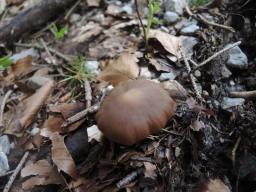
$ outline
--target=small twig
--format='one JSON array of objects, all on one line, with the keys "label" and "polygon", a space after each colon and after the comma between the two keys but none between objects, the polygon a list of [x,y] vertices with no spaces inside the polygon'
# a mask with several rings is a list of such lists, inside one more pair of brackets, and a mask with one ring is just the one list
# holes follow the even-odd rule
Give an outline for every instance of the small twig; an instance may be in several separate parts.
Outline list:
[{"label": "small twig", "polygon": [[241,141],[241,137],[240,135],[236,142],[232,150],[232,154],[231,152],[232,156],[231,158],[233,163],[234,168],[235,166],[236,152]]},{"label": "small twig", "polygon": [[229,95],[230,97],[237,98],[246,98],[244,99],[252,98],[256,98],[256,90],[252,90],[254,91],[249,91],[235,92],[230,92]]},{"label": "small twig", "polygon": [[223,53],[241,44],[241,41],[239,41],[237,42],[232,44],[228,46],[217,52],[207,59],[201,63],[199,64],[198,65],[195,69],[197,69],[205,65],[218,56]]},{"label": "small twig", "polygon": [[194,65],[196,68],[198,65],[194,60],[190,59],[187,60]]},{"label": "small twig", "polygon": [[28,150],[23,156],[18,165],[11,176],[7,184],[6,184],[4,189],[3,192],[9,192],[10,189],[16,177],[25,163],[29,155],[29,154]]},{"label": "small twig", "polygon": [[3,120],[4,111],[6,103],[8,99],[13,92],[15,90],[9,90],[5,95],[0,108],[0,127],[1,129],[4,125]]},{"label": "small twig", "polygon": [[192,73],[191,72],[191,68],[187,59],[181,47],[180,48],[181,55],[183,59],[188,73],[192,84],[193,88],[198,99],[202,100],[203,102],[203,99],[200,93],[199,92],[199,91],[196,84],[196,79]]},{"label": "small twig", "polygon": [[209,21],[201,15],[194,15],[191,11],[189,7],[190,6],[186,6],[186,11],[189,15],[190,16],[199,21],[199,22],[203,22],[205,24],[221,28],[227,30],[232,31],[230,32],[235,32],[235,31],[232,27],[228,26],[227,26],[213,22]]},{"label": "small twig", "polygon": [[87,80],[85,80],[84,83],[85,94],[86,104],[86,108],[87,108],[91,107],[92,99],[92,90],[90,84],[91,83]]},{"label": "small twig", "polygon": [[79,5],[81,2],[81,0],[78,0],[70,9],[67,13],[64,18],[64,20],[67,20],[74,11]]},{"label": "small twig", "polygon": [[[66,62],[70,62],[72,59],[69,57],[56,50],[52,48],[48,48],[51,53],[54,54],[59,57],[66,61]],[[41,50],[44,50],[44,47],[38,44],[39,43],[33,44],[28,44],[18,43],[13,44],[16,46],[22,47],[29,48],[33,47]]]},{"label": "small twig", "polygon": [[135,0],[135,6],[138,18],[141,26],[143,30],[145,44],[146,50],[148,50],[148,46],[147,35],[146,30],[143,24],[140,13],[139,12],[138,6],[138,2],[139,1]]},{"label": "small twig", "polygon": [[119,189],[123,188],[124,187],[130,183],[134,180],[142,173],[142,169],[137,169],[139,170],[134,171],[129,174],[124,178],[119,181],[116,185]]},{"label": "small twig", "polygon": [[71,124],[72,124],[80,120],[86,116],[87,114],[96,112],[97,111],[98,111],[100,104],[98,104],[100,103],[96,104],[82,111],[67,119],[66,122],[63,123],[61,127],[64,128]]},{"label": "small twig", "polygon": [[50,51],[44,40],[41,38],[40,37],[40,42],[44,48],[46,52],[50,58],[52,64],[55,65],[56,65],[56,61],[55,60],[50,52]]}]

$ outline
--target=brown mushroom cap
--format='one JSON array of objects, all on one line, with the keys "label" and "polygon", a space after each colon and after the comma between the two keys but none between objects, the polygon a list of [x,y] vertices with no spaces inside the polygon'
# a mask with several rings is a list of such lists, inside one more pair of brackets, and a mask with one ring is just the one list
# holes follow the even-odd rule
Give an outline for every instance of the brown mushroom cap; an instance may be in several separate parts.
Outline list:
[{"label": "brown mushroom cap", "polygon": [[108,139],[115,142],[126,145],[131,145],[139,141],[144,139],[150,135],[159,132],[166,124],[169,119],[174,113],[175,107],[175,103],[173,100],[163,88],[156,83],[146,80],[134,80],[132,81],[126,81],[121,83],[110,92],[103,102],[96,116],[96,120],[99,128]]}]

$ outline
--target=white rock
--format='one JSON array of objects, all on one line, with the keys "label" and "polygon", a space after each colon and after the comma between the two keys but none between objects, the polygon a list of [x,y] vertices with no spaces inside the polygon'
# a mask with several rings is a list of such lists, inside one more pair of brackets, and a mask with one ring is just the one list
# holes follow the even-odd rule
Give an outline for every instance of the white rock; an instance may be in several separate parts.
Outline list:
[{"label": "white rock", "polygon": [[11,144],[9,139],[7,135],[4,135],[0,137],[0,152],[2,152],[8,155],[10,151],[11,147]]},{"label": "white rock", "polygon": [[181,29],[180,33],[184,35],[188,35],[196,33],[200,28],[199,27],[196,22],[188,22],[190,23],[186,23]]},{"label": "white rock", "polygon": [[99,62],[97,61],[86,61],[85,64],[85,66],[89,69],[91,73],[98,74],[99,74]]},{"label": "white rock", "polygon": [[[229,50],[228,55],[229,53],[228,57],[229,57],[227,61],[227,66],[234,69],[247,69],[248,67],[248,59],[247,57],[238,46],[235,47]],[[228,44],[227,46],[229,46]]]},{"label": "white rock", "polygon": [[0,153],[0,174],[4,174],[6,172],[10,170],[8,162],[8,159],[5,153],[1,152]]},{"label": "white rock", "polygon": [[183,14],[184,9],[186,6],[187,5],[187,1],[185,0],[165,0],[164,3],[164,4],[166,11],[173,11],[181,15]]},{"label": "white rock", "polygon": [[21,59],[22,59],[28,56],[31,56],[35,59],[39,57],[39,55],[37,51],[33,48],[32,48],[25,50],[19,53],[17,53],[10,57],[10,58],[14,63]]},{"label": "white rock", "polygon": [[173,80],[176,78],[177,74],[171,72],[169,73],[161,73],[160,77],[159,78],[160,81]]},{"label": "white rock", "polygon": [[93,126],[87,128],[88,140],[89,142],[93,140],[91,139],[94,139],[99,142],[101,141],[102,135],[103,135],[101,131],[99,130],[97,125],[93,125]]},{"label": "white rock", "polygon": [[245,101],[245,99],[241,98],[234,98],[224,97],[222,102],[221,105],[222,109],[228,109],[232,107],[239,106],[243,105]]},{"label": "white rock", "polygon": [[6,6],[7,5],[5,0],[0,0],[0,14],[5,10]]},{"label": "white rock", "polygon": [[179,20],[179,16],[176,12],[166,11],[164,15],[164,20],[168,23],[170,24],[175,23]]}]

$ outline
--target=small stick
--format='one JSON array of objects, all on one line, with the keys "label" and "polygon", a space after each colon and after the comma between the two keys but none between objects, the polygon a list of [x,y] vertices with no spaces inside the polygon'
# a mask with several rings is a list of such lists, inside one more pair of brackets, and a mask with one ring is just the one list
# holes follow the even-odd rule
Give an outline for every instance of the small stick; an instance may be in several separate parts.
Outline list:
[{"label": "small stick", "polygon": [[4,126],[3,121],[4,109],[7,101],[10,96],[13,92],[13,90],[9,90],[5,95],[3,101],[1,105],[0,112],[0,128],[2,128]]},{"label": "small stick", "polygon": [[229,95],[230,97],[237,98],[244,98],[246,99],[251,98],[255,98],[256,96],[256,90],[252,90],[254,91],[249,91],[235,92],[230,92]]},{"label": "small stick", "polygon": [[229,46],[228,46],[217,52],[207,59],[201,63],[199,64],[198,65],[195,69],[197,69],[205,65],[218,56],[223,53],[241,44],[241,41],[237,41],[239,42],[234,43]]},{"label": "small stick", "polygon": [[29,154],[28,150],[23,156],[18,165],[11,176],[9,180],[5,186],[5,187],[3,191],[4,192],[9,192],[10,189],[14,181],[21,169],[25,163],[29,155]]},{"label": "small stick", "polygon": [[191,11],[189,7],[190,6],[186,6],[186,11],[189,15],[190,16],[199,21],[203,22],[205,24],[221,28],[227,30],[232,31],[230,32],[235,32],[235,31],[232,27],[223,25],[222,24],[218,24],[214,22],[209,21],[201,15],[199,15],[195,16]]},{"label": "small stick", "polygon": [[146,45],[145,48],[146,46],[146,50],[148,50],[147,35],[146,31],[141,18],[138,7],[138,2],[139,1],[135,0],[135,6],[136,10],[139,20],[141,27],[142,27],[144,36],[144,40]]},{"label": "small stick", "polygon": [[233,165],[235,168],[235,164],[236,152],[241,141],[241,137],[240,135],[236,142],[233,148],[231,153],[232,155],[231,160],[232,158]]},{"label": "small stick", "polygon": [[67,13],[64,18],[64,20],[67,20],[74,11],[79,5],[81,2],[81,0],[78,0],[70,9]]},{"label": "small stick", "polygon": [[[69,57],[56,50],[52,48],[48,48],[51,53],[56,55],[61,58],[67,62],[70,62],[72,59]],[[44,47],[38,44],[39,43],[33,44],[28,44],[18,43],[13,44],[16,46],[22,47],[29,48],[33,47],[41,50],[44,50]]]},{"label": "small stick", "polygon": [[53,57],[49,50],[49,49],[46,44],[44,40],[41,38],[40,37],[40,41],[46,52],[50,58],[52,64],[55,65],[56,65],[56,62]]},{"label": "small stick", "polygon": [[200,93],[199,93],[195,80],[196,82],[196,79],[192,73],[191,72],[191,68],[187,59],[181,47],[180,48],[181,56],[183,57],[185,65],[191,81],[192,85],[198,99],[203,100],[203,99]]},{"label": "small stick", "polygon": [[86,116],[87,114],[96,112],[96,110],[97,112],[100,106],[99,102],[98,104],[96,104],[82,111],[67,119],[66,122],[63,123],[61,127],[64,128],[71,124],[72,124],[80,120]]},{"label": "small stick", "polygon": [[129,174],[124,178],[122,179],[116,184],[117,188],[121,189],[122,188],[129,184],[131,182],[135,179],[141,174],[142,170],[143,169],[137,169],[139,170],[134,171]]},{"label": "small stick", "polygon": [[86,106],[87,108],[91,107],[92,99],[92,90],[90,84],[91,83],[87,80],[84,81],[85,96],[86,102]]}]

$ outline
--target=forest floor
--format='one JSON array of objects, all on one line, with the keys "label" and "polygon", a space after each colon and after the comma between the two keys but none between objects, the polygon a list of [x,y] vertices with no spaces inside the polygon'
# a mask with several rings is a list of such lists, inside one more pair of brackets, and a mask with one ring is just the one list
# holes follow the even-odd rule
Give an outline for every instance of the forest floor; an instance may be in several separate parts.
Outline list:
[{"label": "forest floor", "polygon": [[[6,192],[38,191],[43,192],[67,191],[79,192],[124,191],[143,192],[164,191],[179,192],[183,191],[214,192],[256,192],[256,107],[255,103],[256,93],[256,43],[255,16],[256,2],[252,0],[223,1],[219,0],[206,1],[192,0],[188,3],[184,0],[179,1],[169,0],[158,1],[130,0],[68,0],[64,1],[52,0],[0,0],[0,190]],[[100,105],[117,84],[128,79],[145,79],[153,81],[162,86],[176,102],[177,106],[175,113],[161,131],[131,146],[126,146],[108,141],[100,135],[95,118]]]}]

